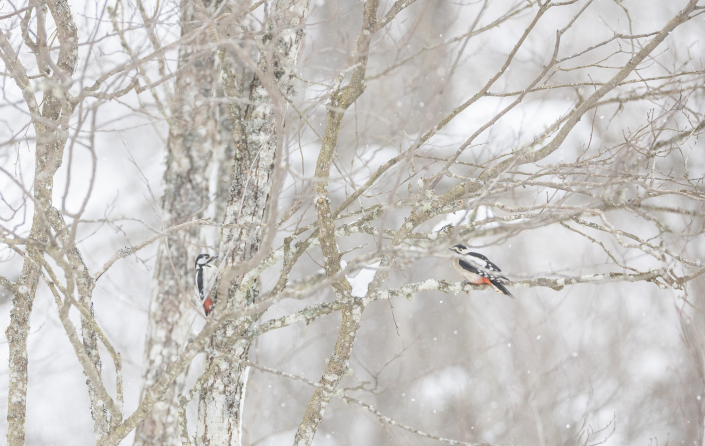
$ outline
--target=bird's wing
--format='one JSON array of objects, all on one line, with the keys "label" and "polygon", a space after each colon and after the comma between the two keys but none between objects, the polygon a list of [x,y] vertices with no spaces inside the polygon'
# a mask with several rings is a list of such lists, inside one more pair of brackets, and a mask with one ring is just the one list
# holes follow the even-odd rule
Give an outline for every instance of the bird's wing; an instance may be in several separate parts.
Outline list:
[{"label": "bird's wing", "polygon": [[462,259],[459,259],[459,263],[462,268],[466,270],[476,274],[480,274],[480,270],[474,265],[470,262],[466,261]]},{"label": "bird's wing", "polygon": [[197,291],[201,300],[205,299],[204,298],[204,291],[203,268],[198,268],[196,271],[196,275]]},{"label": "bird's wing", "polygon": [[508,282],[508,279],[500,274],[495,274],[502,271],[498,267],[491,262],[485,257],[480,254],[474,253],[470,253],[467,259],[469,260],[460,260],[460,264],[463,268],[472,272],[499,282]]},{"label": "bird's wing", "polygon": [[501,272],[501,269],[491,262],[488,258],[481,254],[472,252],[469,252],[467,255],[474,257],[473,261],[477,263],[481,267],[493,271]]}]

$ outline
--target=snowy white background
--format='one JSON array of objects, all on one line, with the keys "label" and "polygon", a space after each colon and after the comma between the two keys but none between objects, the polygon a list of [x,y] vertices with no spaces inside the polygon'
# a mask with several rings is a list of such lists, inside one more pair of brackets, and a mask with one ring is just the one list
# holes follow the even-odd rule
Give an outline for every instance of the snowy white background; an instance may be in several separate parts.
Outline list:
[{"label": "snowy white background", "polygon": [[[357,395],[394,419],[444,437],[498,444],[539,444],[539,431],[546,444],[571,444],[586,425],[601,429],[614,419],[617,427],[608,445],[691,442],[689,424],[703,425],[696,409],[705,393],[705,384],[696,378],[697,361],[684,344],[676,305],[679,292],[659,289],[648,283],[569,286],[561,291],[540,288],[516,290],[516,301],[486,291],[457,296],[432,293],[374,303],[366,310],[350,364],[355,374],[344,382],[346,387],[365,386]],[[471,40],[454,76],[441,93],[435,90],[454,60],[447,57],[422,59],[369,83],[352,119],[345,121],[332,197],[338,204],[349,191],[350,180],[358,185],[427,127],[475,92],[498,67],[532,16],[524,14],[508,28]],[[148,238],[161,223],[159,212],[166,126],[151,114],[134,112],[140,106],[134,95],[101,106],[97,116],[96,179],[79,232],[78,245],[93,273],[117,250]],[[56,306],[46,286],[40,285],[32,314],[29,353],[27,445],[93,444],[92,425],[84,375],[59,321]],[[97,320],[123,358],[126,414],[136,408],[141,388],[142,360],[155,245],[115,264],[97,283],[93,301]],[[499,265],[513,279],[611,271],[601,250],[574,235],[550,227],[528,231],[496,245],[480,238],[467,241]],[[245,445],[290,445],[313,389],[303,384],[252,370],[246,404]],[[308,325],[300,324],[263,335],[251,349],[251,361],[318,381],[334,343],[340,318],[336,313]],[[311,82],[329,79],[344,63],[346,47],[359,28],[361,2],[319,0],[313,5],[300,74]],[[407,30],[419,25],[408,44],[416,49],[462,34],[474,18],[478,5],[437,1],[419,3],[400,16],[400,27],[376,43],[367,73],[374,76],[392,64]],[[575,90],[529,99],[480,136],[478,147],[462,159],[473,164],[525,143],[568,110],[575,100]],[[315,438],[316,445],[436,444],[380,424],[367,412],[334,399]],[[615,2],[599,0],[565,38],[565,55],[627,29],[625,14]],[[577,9],[566,8],[543,21],[496,90],[515,90],[529,73],[539,72],[533,57],[551,54],[555,29]],[[427,144],[427,154],[442,156],[452,152],[466,137],[513,99],[487,98],[468,110]],[[86,150],[78,143],[67,153],[55,184],[55,202],[75,211],[86,196],[92,162]],[[24,199],[15,181],[31,186],[34,157],[33,145],[14,142],[0,147],[0,164],[15,177],[0,176],[0,188],[5,199],[18,205]],[[292,172],[285,186],[281,209],[308,193],[301,184],[312,177],[319,145],[311,131],[304,131],[301,150],[293,140],[288,155]],[[612,121],[613,108],[597,112],[592,143],[595,147],[612,143],[631,123],[640,122],[652,104],[639,104]],[[626,1],[636,34],[659,28],[684,2]],[[447,258],[427,257],[392,274],[390,287],[431,278],[459,281]],[[675,66],[686,51],[699,55],[690,69],[702,70],[702,20],[679,29],[662,47]],[[20,108],[6,104],[0,108],[2,140],[10,140],[28,121]],[[568,160],[590,135],[592,117],[578,125],[552,161]],[[284,301],[269,310],[263,319],[289,314],[309,304],[332,298],[332,293],[320,293],[301,301]],[[5,248],[0,253],[0,274],[16,280],[22,261]],[[298,83],[297,105],[312,104],[325,91],[315,84]],[[95,5],[72,5],[79,26],[94,27]],[[3,340],[0,349],[0,401],[7,396],[7,344]],[[320,269],[321,255],[315,251],[295,271],[295,279]],[[355,294],[364,292],[377,264],[351,276]],[[11,221],[19,233],[27,233],[32,204],[28,203]],[[427,231],[462,222],[470,214],[462,212],[433,220]],[[11,308],[9,292],[0,293],[0,326],[7,327]],[[371,242],[368,236],[340,239],[341,251]],[[106,39],[99,70],[106,71],[116,43]],[[113,393],[114,371],[103,349],[103,377]],[[14,85],[5,76],[2,87],[7,101],[20,99]],[[326,122],[321,106],[309,118],[322,132]],[[200,355],[189,370],[189,386],[203,370]],[[167,42],[179,31],[172,16],[162,35]],[[702,248],[698,240],[681,249],[695,259]],[[385,226],[398,227],[405,216],[393,213]],[[385,189],[378,189],[369,202],[388,200]],[[0,404],[0,431],[5,431],[6,404]],[[275,271],[263,274],[263,289],[270,288]],[[193,403],[188,414],[192,433],[197,410]],[[504,2],[491,2],[490,13],[508,7]],[[691,295],[698,296],[703,282],[691,283]],[[482,207],[476,218],[484,219],[495,214]],[[700,171],[705,170],[702,155],[693,155]],[[194,331],[204,322],[194,311]],[[345,258],[350,260],[362,251],[354,251]],[[91,221],[114,219],[111,224]],[[312,221],[309,209],[303,221]]]}]

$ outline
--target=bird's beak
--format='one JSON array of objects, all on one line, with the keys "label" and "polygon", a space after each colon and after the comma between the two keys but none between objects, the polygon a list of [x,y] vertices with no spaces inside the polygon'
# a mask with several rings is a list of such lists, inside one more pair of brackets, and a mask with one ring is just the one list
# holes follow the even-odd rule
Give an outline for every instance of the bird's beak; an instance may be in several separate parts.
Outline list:
[{"label": "bird's beak", "polygon": [[209,266],[209,267],[213,265],[210,265],[211,262],[219,258],[217,257],[219,256],[214,256],[212,257],[211,257],[205,265],[205,266]]}]

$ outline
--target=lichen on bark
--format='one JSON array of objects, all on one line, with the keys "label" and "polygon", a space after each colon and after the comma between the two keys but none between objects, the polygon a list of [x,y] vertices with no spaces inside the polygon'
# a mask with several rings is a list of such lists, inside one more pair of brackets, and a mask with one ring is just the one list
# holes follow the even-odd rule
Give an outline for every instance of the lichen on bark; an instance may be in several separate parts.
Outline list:
[{"label": "lichen on bark", "polygon": [[[260,49],[259,59],[252,75],[247,77],[249,84],[246,89],[235,77],[234,59],[242,54],[217,35],[213,38],[222,45],[218,53],[224,69],[222,73],[226,97],[239,99],[244,93],[246,106],[234,101],[227,106],[233,130],[234,153],[232,181],[223,223],[220,251],[224,254],[224,271],[236,269],[255,257],[259,251],[266,219],[277,217],[267,214],[272,194],[279,193],[272,188],[279,151],[284,138],[281,133],[287,102],[281,97],[292,94],[294,71],[299,49],[304,33],[305,22],[309,7],[308,0],[280,0],[274,5]],[[199,416],[196,435],[199,443],[206,445],[241,445],[242,420],[248,369],[240,362],[232,361],[218,368],[202,387],[199,400]],[[245,333],[260,316],[257,315],[230,322],[216,332],[210,346],[212,353],[206,359],[206,371],[220,355],[230,355],[237,359],[247,359],[251,340],[247,339],[228,340],[234,335],[238,336]],[[217,302],[215,311],[246,307],[256,301],[258,292],[256,286],[239,293],[234,293],[241,285],[244,273],[239,273],[230,282],[228,295]],[[235,300],[235,295],[243,295],[243,300]]]},{"label": "lichen on bark", "polygon": [[[163,228],[205,216],[209,198],[209,177],[210,161],[218,148],[219,138],[217,106],[211,99],[217,82],[216,58],[213,53],[203,52],[201,47],[208,42],[208,34],[203,32],[179,48],[178,72],[175,83],[177,94],[170,105],[169,132],[167,143],[166,167],[163,179],[165,189],[161,206]],[[162,238],[159,244],[149,308],[147,336],[145,341],[143,394],[156,383],[169,365],[177,360],[192,333],[192,322],[200,310],[193,290],[194,276],[193,260],[204,249],[200,226],[192,226],[175,237]],[[135,445],[180,445],[178,421],[178,401],[185,379],[185,373],[179,375],[136,430]],[[181,35],[189,35],[198,24],[192,3],[182,2]]]}]

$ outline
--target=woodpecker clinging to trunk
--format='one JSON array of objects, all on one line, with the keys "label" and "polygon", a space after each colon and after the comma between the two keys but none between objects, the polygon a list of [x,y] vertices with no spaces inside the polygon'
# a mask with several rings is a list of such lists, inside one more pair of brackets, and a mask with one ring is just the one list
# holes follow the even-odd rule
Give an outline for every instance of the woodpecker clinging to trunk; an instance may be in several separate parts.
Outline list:
[{"label": "woodpecker clinging to trunk", "polygon": [[449,249],[460,255],[453,259],[453,263],[456,270],[469,282],[473,284],[489,284],[498,293],[507,295],[512,298],[514,297],[503,284],[510,283],[508,279],[500,274],[501,270],[486,257],[478,253],[472,252],[463,244],[458,244]]},{"label": "woodpecker clinging to trunk", "polygon": [[213,298],[210,295],[215,282],[217,269],[210,263],[219,258],[216,256],[211,256],[208,254],[201,254],[197,256],[195,263],[196,281],[196,289],[204,308],[205,314],[209,315],[213,308],[215,296],[215,291],[212,292]]}]

